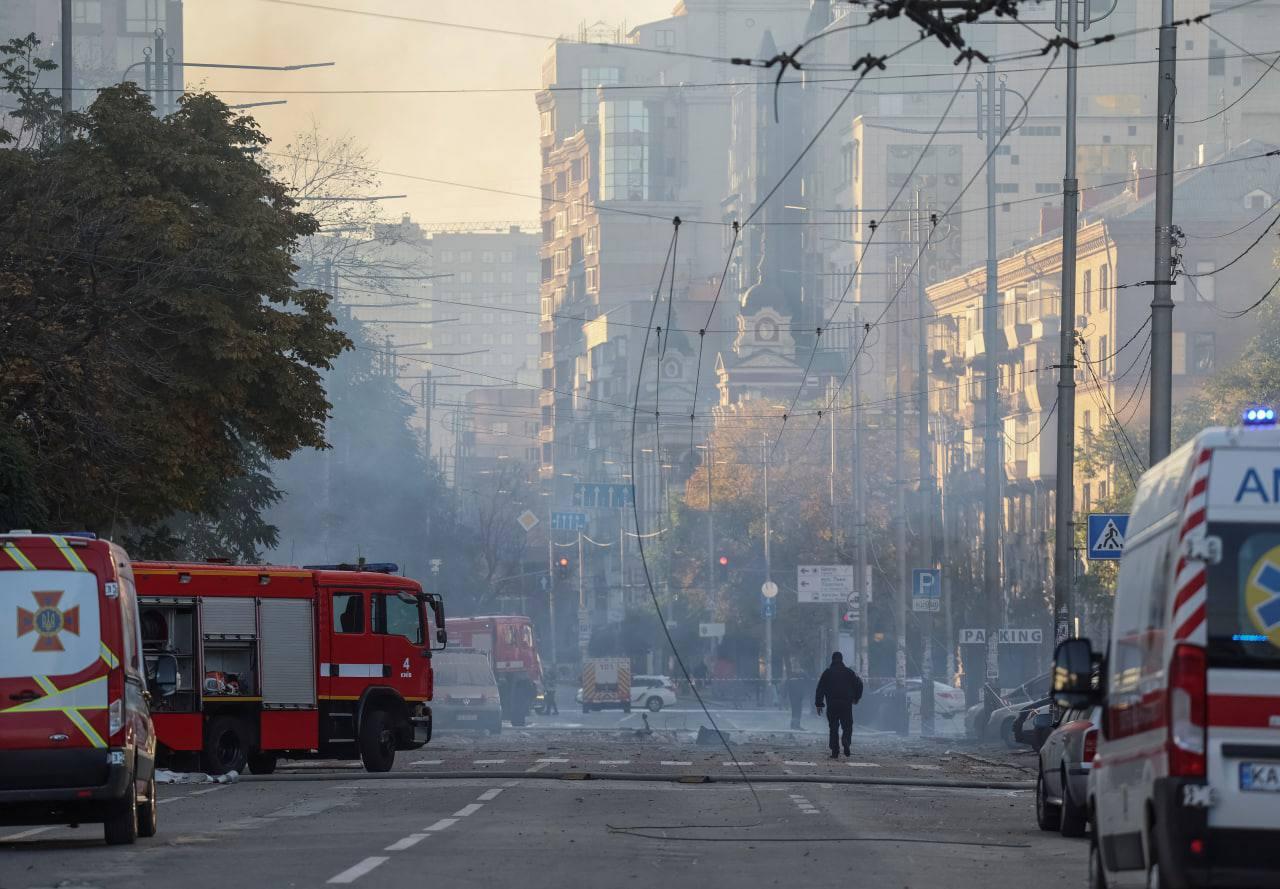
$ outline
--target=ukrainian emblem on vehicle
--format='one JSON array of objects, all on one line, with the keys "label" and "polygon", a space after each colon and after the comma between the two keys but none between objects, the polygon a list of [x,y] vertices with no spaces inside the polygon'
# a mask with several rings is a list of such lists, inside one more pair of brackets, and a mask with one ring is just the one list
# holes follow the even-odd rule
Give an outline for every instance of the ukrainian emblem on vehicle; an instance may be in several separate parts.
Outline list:
[{"label": "ukrainian emblem on vehicle", "polygon": [[62,591],[33,591],[36,607],[34,613],[19,606],[17,610],[17,637],[21,638],[33,632],[37,635],[33,651],[63,651],[64,647],[59,636],[64,630],[78,636],[80,631],[79,606],[75,606],[64,611],[58,608],[58,604],[64,595]]},{"label": "ukrainian emblem on vehicle", "polygon": [[1251,621],[1262,634],[1266,635],[1272,644],[1280,647],[1280,547],[1276,547],[1266,553],[1255,565],[1248,575],[1245,592],[1247,610]]}]

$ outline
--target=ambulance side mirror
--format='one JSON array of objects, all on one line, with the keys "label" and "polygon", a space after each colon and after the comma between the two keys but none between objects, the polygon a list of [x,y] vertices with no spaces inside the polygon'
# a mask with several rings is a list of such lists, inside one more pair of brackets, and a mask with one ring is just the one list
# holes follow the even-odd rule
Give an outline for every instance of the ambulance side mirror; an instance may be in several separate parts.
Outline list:
[{"label": "ambulance side mirror", "polygon": [[1064,710],[1090,706],[1098,703],[1101,698],[1101,691],[1095,680],[1099,668],[1089,639],[1075,638],[1065,640],[1059,644],[1055,653],[1052,681],[1052,697],[1056,704]]}]

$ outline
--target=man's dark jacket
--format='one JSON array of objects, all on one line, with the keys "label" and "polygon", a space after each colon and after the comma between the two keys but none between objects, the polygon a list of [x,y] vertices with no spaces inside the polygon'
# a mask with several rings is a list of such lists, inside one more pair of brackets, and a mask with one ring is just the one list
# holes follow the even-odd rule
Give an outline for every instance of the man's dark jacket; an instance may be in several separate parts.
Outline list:
[{"label": "man's dark jacket", "polygon": [[823,673],[818,683],[815,696],[815,707],[823,707],[825,698],[826,705],[833,709],[850,706],[858,703],[863,693],[863,683],[853,670],[842,664],[832,664]]}]

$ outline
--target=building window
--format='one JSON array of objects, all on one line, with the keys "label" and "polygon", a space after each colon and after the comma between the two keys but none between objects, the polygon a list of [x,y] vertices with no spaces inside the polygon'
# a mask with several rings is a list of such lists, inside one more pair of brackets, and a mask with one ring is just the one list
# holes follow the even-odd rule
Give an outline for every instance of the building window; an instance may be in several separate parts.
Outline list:
[{"label": "building window", "polygon": [[1097,360],[1099,361],[1099,369],[1100,373],[1104,374],[1108,373],[1110,358],[1108,347],[1109,345],[1108,337],[1104,335],[1099,339],[1099,352]]},{"label": "building window", "polygon": [[452,250],[446,249],[439,250],[439,261],[443,264],[453,263],[454,259],[454,254]]},{"label": "building window", "polygon": [[481,274],[481,282],[488,284],[494,283],[494,273],[491,271],[482,271]]},{"label": "building window", "polygon": [[655,47],[662,49],[673,49],[676,45],[676,32],[671,29],[659,29],[655,31]]},{"label": "building window", "polygon": [[488,263],[492,263],[494,260],[494,255],[493,251],[483,251],[481,254],[481,262]]},{"label": "building window", "polygon": [[1192,371],[1195,373],[1204,374],[1212,372],[1215,368],[1215,334],[1211,332],[1196,332],[1190,334]]},{"label": "building window", "polygon": [[468,271],[462,271],[458,273],[458,281],[463,284],[468,284],[472,282],[472,272]]},{"label": "building window", "polygon": [[1107,311],[1110,307],[1110,272],[1109,265],[1103,265],[1100,270],[1099,299],[1099,307],[1101,311]]},{"label": "building window", "polygon": [[123,8],[124,20],[124,31],[128,33],[149,35],[165,24],[165,0],[126,0]]},{"label": "building window", "polygon": [[1090,410],[1085,410],[1083,413],[1083,428],[1086,433],[1092,433],[1092,415]]},{"label": "building window", "polygon": [[1013,193],[1015,194],[1019,192],[1019,185],[1016,183],[997,183],[995,186],[995,193]]},{"label": "building window", "polygon": [[1215,262],[1198,261],[1195,265],[1196,278],[1191,280],[1193,291],[1197,300],[1203,302],[1214,302],[1216,298],[1215,279],[1213,275],[1216,270]]},{"label": "building window", "polygon": [[72,10],[72,21],[76,24],[100,25],[102,21],[101,14],[101,0],[74,0]]},{"label": "building window", "polygon": [[636,100],[603,101],[601,188],[601,199],[606,200],[647,200],[649,196],[649,112],[644,102]]},{"label": "building window", "polygon": [[586,270],[586,288],[588,292],[598,292],[599,288],[599,269],[595,267],[588,267]]},{"label": "building window", "polygon": [[1272,206],[1273,200],[1270,194],[1261,190],[1256,190],[1249,193],[1245,199],[1245,205],[1246,209],[1261,211],[1268,209]]},{"label": "building window", "polygon": [[1082,293],[1082,303],[1083,313],[1087,315],[1092,312],[1092,273],[1089,269],[1083,272]]},{"label": "building window", "polygon": [[1046,183],[1035,183],[1035,193],[1040,194],[1056,194],[1059,189],[1059,184],[1052,182]]},{"label": "building window", "polygon": [[600,86],[605,86],[620,83],[621,79],[621,69],[610,67],[581,67],[580,118],[583,126],[597,122],[598,114],[598,98],[596,88]]},{"label": "building window", "polygon": [[514,253],[511,251],[502,251],[500,255],[500,262],[504,264],[511,264],[514,260]]}]

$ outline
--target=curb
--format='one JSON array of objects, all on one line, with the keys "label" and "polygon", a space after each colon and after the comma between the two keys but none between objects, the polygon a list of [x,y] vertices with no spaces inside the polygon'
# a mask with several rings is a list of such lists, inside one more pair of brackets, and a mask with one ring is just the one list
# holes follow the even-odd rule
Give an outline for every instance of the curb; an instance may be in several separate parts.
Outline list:
[{"label": "curb", "polygon": [[1018,790],[1029,791],[1034,789],[1034,783],[1025,781],[988,781],[952,779],[898,778],[877,778],[856,776],[761,774],[745,777],[738,773],[724,776],[693,773],[662,775],[646,773],[595,773],[586,771],[554,772],[494,771],[441,771],[426,773],[367,773],[338,773],[243,775],[237,783],[333,781],[425,780],[460,779],[495,780],[623,781],[692,784],[748,784],[792,783],[919,787],[940,789]]}]

